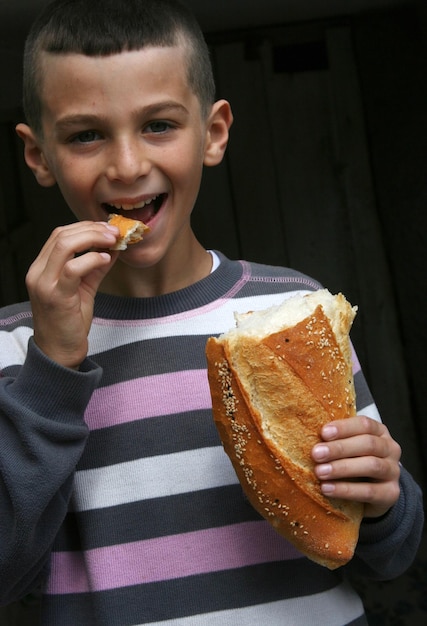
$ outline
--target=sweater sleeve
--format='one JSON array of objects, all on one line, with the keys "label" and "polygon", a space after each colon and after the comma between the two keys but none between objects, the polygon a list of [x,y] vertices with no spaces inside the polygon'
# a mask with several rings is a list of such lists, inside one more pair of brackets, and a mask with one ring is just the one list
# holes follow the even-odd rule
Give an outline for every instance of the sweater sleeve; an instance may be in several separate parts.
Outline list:
[{"label": "sweater sleeve", "polygon": [[74,470],[83,451],[88,434],[88,429],[83,419],[84,411],[101,376],[101,369],[88,359],[83,363],[79,371],[68,370],[49,360],[30,339],[27,357],[16,378],[5,377],[0,379],[0,428],[1,432],[0,461],[0,603],[8,603],[17,599],[35,587],[46,569],[51,547],[66,513],[72,489]]},{"label": "sweater sleeve", "polygon": [[[364,519],[361,525],[358,544],[354,558],[347,567],[350,572],[373,579],[382,580],[392,579],[403,573],[412,563],[416,555],[421,538],[424,521],[423,500],[421,490],[409,472],[401,466],[400,487],[400,496],[398,502],[390,509],[386,515],[378,519]],[[382,421],[355,354],[356,371],[355,380],[358,413]]]},{"label": "sweater sleeve", "polygon": [[402,467],[400,481],[400,496],[398,501],[388,512],[385,516],[376,520],[367,519],[362,522],[360,532],[359,539],[354,558],[348,567],[350,572],[357,575],[379,580],[386,580],[394,578],[402,574],[412,563],[415,558],[420,543],[424,522],[424,515],[421,489],[409,473]]}]

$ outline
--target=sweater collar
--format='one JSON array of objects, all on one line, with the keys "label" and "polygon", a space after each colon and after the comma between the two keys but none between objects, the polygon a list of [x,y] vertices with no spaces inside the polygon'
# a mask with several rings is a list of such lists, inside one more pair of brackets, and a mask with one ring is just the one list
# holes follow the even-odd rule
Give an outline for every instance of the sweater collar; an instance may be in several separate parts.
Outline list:
[{"label": "sweater collar", "polygon": [[147,298],[121,297],[98,293],[95,300],[95,308],[94,313],[95,317],[107,319],[123,319],[130,320],[158,318],[177,314],[205,306],[225,296],[242,277],[243,273],[243,264],[239,261],[232,261],[216,250],[221,262],[218,268],[205,278],[183,289],[165,295]]}]

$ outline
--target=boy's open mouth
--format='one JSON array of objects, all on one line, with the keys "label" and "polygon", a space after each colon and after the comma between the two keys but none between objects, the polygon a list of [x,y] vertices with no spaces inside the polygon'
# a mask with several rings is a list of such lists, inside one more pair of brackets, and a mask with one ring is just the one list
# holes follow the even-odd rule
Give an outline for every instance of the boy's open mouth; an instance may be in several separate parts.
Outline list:
[{"label": "boy's open mouth", "polygon": [[102,205],[107,214],[116,213],[132,219],[139,220],[148,225],[148,224],[158,212],[167,197],[167,194],[160,194],[148,200],[133,204],[129,204],[125,203],[121,204],[117,203],[112,204],[104,203]]}]

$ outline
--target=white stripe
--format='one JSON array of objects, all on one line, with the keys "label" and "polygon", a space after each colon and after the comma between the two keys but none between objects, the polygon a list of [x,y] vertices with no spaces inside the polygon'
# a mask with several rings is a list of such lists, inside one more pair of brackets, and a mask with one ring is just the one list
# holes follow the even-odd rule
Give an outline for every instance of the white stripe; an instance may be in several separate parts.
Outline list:
[{"label": "white stripe", "polygon": [[378,422],[382,422],[377,406],[373,403],[363,408],[362,408],[358,411],[358,415],[361,415],[369,417],[374,420]]},{"label": "white stripe", "polygon": [[226,485],[236,484],[238,480],[230,462],[222,447],[218,446],[136,460],[96,469],[77,471],[75,478],[75,487],[71,505],[74,510],[79,511],[108,507],[158,497],[163,497]]},{"label": "white stripe", "polygon": [[154,339],[175,336],[200,335],[214,335],[222,333],[235,326],[234,313],[246,313],[247,311],[264,309],[270,306],[279,304],[288,298],[297,294],[309,293],[305,291],[295,291],[287,293],[273,294],[262,296],[252,296],[246,298],[218,301],[211,305],[180,314],[152,320],[119,321],[99,319],[95,318],[89,336],[89,354],[106,351],[106,345],[110,349],[123,345],[141,340]]},{"label": "white stripe", "polygon": [[[94,319],[89,335],[89,355],[111,349],[140,340],[186,335],[215,335],[227,331],[235,325],[234,318],[234,313],[244,313],[250,310],[263,309],[273,305],[279,304],[287,298],[300,293],[310,293],[307,291],[293,291],[291,292],[227,300],[219,300],[212,305],[181,314],[147,321],[143,320],[130,321]],[[10,331],[0,331],[0,339],[2,347],[0,358],[0,367],[3,368],[14,365],[21,365],[25,361],[28,341],[33,334],[33,329],[26,326],[22,326]]]},{"label": "white stripe", "polygon": [[26,326],[16,328],[12,332],[0,331],[0,343],[1,347],[0,362],[0,369],[3,368],[14,365],[22,365],[24,362],[26,357],[28,341],[33,334],[33,329]]},{"label": "white stripe", "polygon": [[[249,626],[342,626],[362,616],[364,612],[361,600],[349,585],[345,583],[327,592],[244,608],[205,614],[150,623],[151,626],[225,626],[241,624]],[[144,626],[141,624],[133,626]]]}]

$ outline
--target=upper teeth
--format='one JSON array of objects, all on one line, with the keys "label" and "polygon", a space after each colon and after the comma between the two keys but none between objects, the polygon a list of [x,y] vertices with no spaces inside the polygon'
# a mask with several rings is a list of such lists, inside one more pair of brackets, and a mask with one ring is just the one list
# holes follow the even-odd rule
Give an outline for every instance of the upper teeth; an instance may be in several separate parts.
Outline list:
[{"label": "upper teeth", "polygon": [[158,196],[155,196],[149,199],[140,201],[139,203],[134,204],[122,203],[124,204],[118,203],[113,203],[110,205],[114,207],[117,209],[127,210],[138,209],[142,208],[146,205],[149,204],[155,200]]}]

